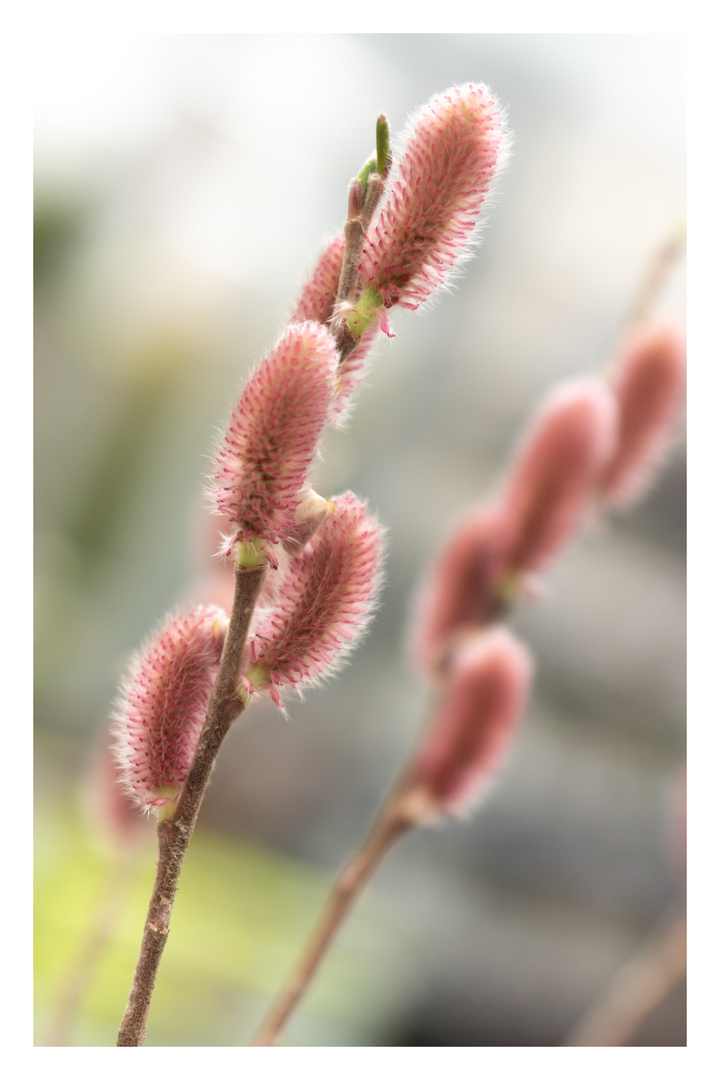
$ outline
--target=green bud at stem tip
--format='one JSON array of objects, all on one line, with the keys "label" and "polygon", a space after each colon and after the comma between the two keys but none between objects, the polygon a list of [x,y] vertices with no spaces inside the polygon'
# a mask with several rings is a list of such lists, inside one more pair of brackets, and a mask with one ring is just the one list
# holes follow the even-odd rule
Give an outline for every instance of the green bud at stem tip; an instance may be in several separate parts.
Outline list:
[{"label": "green bud at stem tip", "polygon": [[384,114],[379,114],[376,124],[376,147],[377,169],[383,175],[387,174],[391,160],[389,124],[387,118]]}]

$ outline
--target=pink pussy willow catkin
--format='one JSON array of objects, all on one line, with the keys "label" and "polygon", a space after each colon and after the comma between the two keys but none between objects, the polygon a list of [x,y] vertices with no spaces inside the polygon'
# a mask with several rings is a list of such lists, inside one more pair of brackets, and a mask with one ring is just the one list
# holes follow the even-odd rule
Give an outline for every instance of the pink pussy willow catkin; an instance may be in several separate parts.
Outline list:
[{"label": "pink pussy willow catkin", "polygon": [[562,385],[552,392],[541,407],[524,441],[509,479],[503,500],[503,559],[505,572],[512,575],[538,573],[555,556],[580,525],[587,511],[590,497],[613,448],[616,428],[616,411],[612,393],[598,380],[586,379]]},{"label": "pink pussy willow catkin", "polygon": [[469,243],[476,231],[480,215],[508,145],[502,112],[485,85],[469,83],[437,95],[409,119],[404,135],[404,150],[399,154],[397,170],[392,172],[389,191],[369,229],[360,265],[360,279],[363,285],[378,288],[385,307],[397,304],[413,310],[446,282],[448,273],[467,253]]},{"label": "pink pussy willow catkin", "polygon": [[225,612],[215,607],[199,607],[186,616],[181,615],[167,621],[158,633],[152,635],[134,658],[115,710],[115,752],[121,776],[127,791],[139,805],[159,809],[174,801],[185,783],[205,719],[222,652],[228,620]]},{"label": "pink pussy willow catkin", "polygon": [[641,494],[669,444],[683,403],[686,372],[686,339],[675,326],[656,322],[636,332],[623,348],[611,380],[618,407],[618,430],[615,449],[600,479],[600,491],[607,501],[616,506],[626,505]]},{"label": "pink pussy willow catkin", "polygon": [[502,550],[502,515],[495,506],[475,507],[454,527],[432,564],[420,591],[412,635],[412,651],[418,665],[427,675],[441,674],[451,650],[461,636],[478,629],[490,621],[494,613],[495,588],[501,568]]},{"label": "pink pussy willow catkin", "polygon": [[282,687],[298,689],[334,671],[358,640],[374,608],[379,587],[382,550],[382,532],[375,519],[368,515],[364,503],[348,492],[335,499],[335,513],[325,521],[308,544],[289,561],[285,575],[279,587],[276,605],[259,619],[250,642],[248,678],[254,689],[268,689],[277,703]]},{"label": "pink pussy willow catkin", "polygon": [[528,650],[504,627],[478,633],[458,648],[453,658],[446,691],[411,773],[412,781],[421,788],[423,798],[419,804],[430,818],[445,813],[462,814],[469,809],[501,767],[525,707],[532,671],[532,662]]},{"label": "pink pussy willow catkin", "polygon": [[337,357],[334,342],[329,332],[316,322],[306,322],[289,326],[251,374],[245,384],[218,450],[213,493],[217,510],[228,517],[236,531],[232,538],[250,542],[259,539],[272,544],[282,540],[293,528],[295,516],[320,438],[327,423],[335,390]]}]

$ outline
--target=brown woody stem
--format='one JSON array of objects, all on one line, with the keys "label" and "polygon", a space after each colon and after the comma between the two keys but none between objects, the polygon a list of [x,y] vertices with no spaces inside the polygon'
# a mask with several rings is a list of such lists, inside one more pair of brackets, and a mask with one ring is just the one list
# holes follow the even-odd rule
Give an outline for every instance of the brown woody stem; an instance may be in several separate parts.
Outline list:
[{"label": "brown woody stem", "polygon": [[236,567],[234,602],[219,669],[204,725],[189,774],[172,818],[158,823],[158,860],[156,876],[142,939],[139,957],[128,1002],[118,1036],[117,1046],[142,1046],[145,1036],[149,1009],[159,965],[168,935],[171,913],[184,858],[219,749],[233,722],[243,711],[244,703],[237,693],[240,666],[250,621],[266,572],[266,565],[251,567]]},{"label": "brown woody stem", "polygon": [[338,932],[365,885],[395,841],[416,823],[403,812],[403,804],[399,798],[391,796],[363,845],[354,855],[336,880],[324,911],[294,971],[271,1009],[252,1044],[254,1046],[271,1046],[275,1045],[287,1023],[319,968]]}]

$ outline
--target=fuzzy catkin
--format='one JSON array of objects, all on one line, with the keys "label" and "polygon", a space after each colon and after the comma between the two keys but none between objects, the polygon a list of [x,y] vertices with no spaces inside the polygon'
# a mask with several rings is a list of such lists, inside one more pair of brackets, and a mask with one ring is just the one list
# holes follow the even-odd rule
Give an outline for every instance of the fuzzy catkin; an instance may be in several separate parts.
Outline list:
[{"label": "fuzzy catkin", "polygon": [[468,811],[501,767],[525,707],[532,671],[532,662],[528,650],[505,628],[496,628],[476,635],[456,650],[444,696],[411,773],[415,782],[424,791],[432,816],[443,813],[462,814]]},{"label": "fuzzy catkin", "polygon": [[284,687],[298,689],[334,672],[358,640],[374,608],[379,587],[382,552],[382,533],[375,519],[368,515],[365,504],[348,491],[335,500],[335,510],[305,547],[289,561],[285,575],[278,589],[276,605],[259,619],[248,648],[249,665],[266,673],[266,683],[275,701],[279,701],[279,691]]},{"label": "fuzzy catkin", "polygon": [[623,348],[610,381],[618,406],[618,427],[615,448],[599,482],[600,494],[613,506],[622,507],[639,497],[647,486],[669,445],[683,402],[686,372],[686,348],[684,336],[672,324],[654,323],[636,332]]},{"label": "fuzzy catkin", "polygon": [[611,393],[599,380],[585,379],[562,385],[553,391],[541,406],[519,452],[501,501],[503,517],[503,567],[506,574],[519,575],[538,573],[560,551],[580,525],[587,512],[590,498],[614,445],[616,418],[615,402]]},{"label": "fuzzy catkin", "polygon": [[416,606],[411,645],[413,656],[418,667],[428,675],[441,674],[450,649],[461,635],[480,628],[492,618],[495,599],[495,588],[501,568],[502,548],[502,519],[499,510],[493,506],[475,507],[456,524],[433,561],[421,588]]},{"label": "fuzzy catkin", "polygon": [[333,339],[328,331],[315,321],[290,325],[248,378],[220,443],[213,483],[215,508],[230,520],[235,531],[231,539],[251,542],[258,539],[274,544],[282,540],[294,527],[296,513],[320,439],[327,423],[335,391],[337,356]]},{"label": "fuzzy catkin", "polygon": [[224,611],[216,607],[198,607],[189,614],[168,619],[159,631],[150,637],[134,657],[115,709],[115,754],[124,787],[138,805],[158,809],[173,801],[185,783],[205,719],[222,652],[228,619]]},{"label": "fuzzy catkin", "polygon": [[485,85],[469,83],[436,95],[407,122],[403,147],[379,213],[370,225],[360,265],[361,284],[377,288],[386,308],[396,304],[413,310],[446,283],[450,269],[468,255],[468,245],[476,235],[481,212],[506,151],[508,142],[502,112]]}]

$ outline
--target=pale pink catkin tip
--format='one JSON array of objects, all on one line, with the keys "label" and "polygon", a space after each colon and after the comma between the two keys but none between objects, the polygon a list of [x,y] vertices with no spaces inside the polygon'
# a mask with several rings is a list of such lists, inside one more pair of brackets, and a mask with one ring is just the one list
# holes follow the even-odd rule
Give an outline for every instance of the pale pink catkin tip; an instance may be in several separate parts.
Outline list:
[{"label": "pale pink catkin tip", "polygon": [[435,96],[409,120],[404,133],[404,145],[380,211],[368,231],[360,267],[361,283],[379,288],[386,308],[396,304],[414,309],[445,283],[449,270],[468,254],[468,246],[476,231],[482,209],[505,154],[508,141],[502,113],[485,85],[468,83]]},{"label": "pale pink catkin tip", "polygon": [[412,772],[412,777],[429,798],[430,806],[438,813],[462,814],[468,810],[502,766],[508,748],[525,708],[532,671],[532,662],[527,649],[504,628],[496,628],[478,634],[458,649],[454,657],[446,693]]},{"label": "pale pink catkin tip", "polygon": [[357,641],[374,608],[379,587],[382,552],[382,534],[377,522],[368,515],[364,504],[349,492],[335,499],[335,510],[301,552],[291,559],[278,590],[277,605],[259,620],[249,646],[249,663],[267,670],[272,697],[278,701],[278,690],[284,687],[297,689],[333,672]]},{"label": "pale pink catkin tip", "polygon": [[336,349],[330,333],[316,322],[290,325],[247,380],[218,450],[213,493],[217,510],[228,517],[236,530],[235,539],[250,541],[258,538],[274,543],[282,540],[293,527],[295,512],[322,434],[327,423],[335,391]]},{"label": "pale pink catkin tip", "polygon": [[618,430],[615,448],[600,481],[600,492],[611,505],[623,506],[639,496],[646,487],[669,445],[683,404],[686,374],[686,340],[677,328],[671,325],[657,323],[642,329],[626,344],[612,377],[612,387],[616,396],[618,411]]},{"label": "pale pink catkin tip", "polygon": [[434,561],[421,588],[416,608],[411,644],[413,656],[419,668],[429,675],[440,674],[450,651],[461,636],[479,628],[492,618],[496,585],[501,565],[502,551],[501,516],[496,507],[484,506],[473,509],[455,526]]},{"label": "pale pink catkin tip", "polygon": [[225,612],[215,607],[200,607],[186,615],[169,619],[161,629],[149,639],[135,657],[115,710],[115,755],[126,789],[139,805],[158,808],[173,800],[185,783],[205,719],[213,686],[217,673],[228,621]]},{"label": "pale pink catkin tip", "polygon": [[611,392],[598,380],[588,379],[562,385],[551,394],[539,411],[520,450],[503,499],[504,569],[508,574],[530,574],[540,571],[559,551],[581,524],[597,481],[614,445],[616,422],[615,404]]}]

